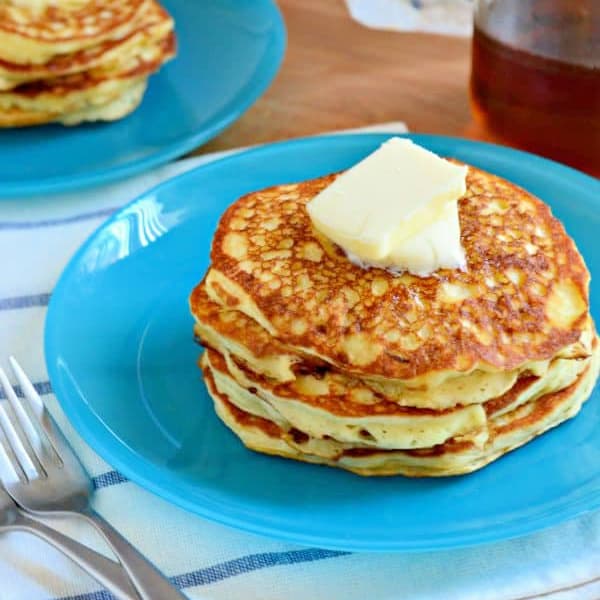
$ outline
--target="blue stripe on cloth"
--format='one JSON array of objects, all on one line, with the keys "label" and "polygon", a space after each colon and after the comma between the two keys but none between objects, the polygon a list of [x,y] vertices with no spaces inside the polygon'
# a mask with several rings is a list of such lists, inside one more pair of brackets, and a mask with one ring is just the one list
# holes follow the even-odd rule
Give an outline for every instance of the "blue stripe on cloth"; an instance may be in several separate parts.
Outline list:
[{"label": "blue stripe on cloth", "polygon": [[110,216],[118,207],[111,207],[90,212],[60,218],[32,221],[0,221],[0,231],[5,230],[16,230],[33,229],[65,225],[98,218]]},{"label": "blue stripe on cloth", "polygon": [[172,582],[179,588],[183,588],[207,585],[238,575],[270,567],[317,561],[349,554],[348,552],[326,550],[315,548],[310,548],[284,552],[268,552],[248,555],[209,567],[171,578]]},{"label": "blue stripe on cloth", "polygon": [[98,591],[59,598],[58,600],[116,600],[115,596],[109,592],[105,590],[100,590]]},{"label": "blue stripe on cloth", "polygon": [[95,490],[116,485],[127,482],[128,480],[126,477],[117,471],[112,470],[101,474],[97,476],[92,478],[92,483]]},{"label": "blue stripe on cloth", "polygon": [[12,297],[0,298],[0,311],[9,310],[14,310],[34,307],[47,306],[50,300],[51,294],[49,293],[39,293],[41,294],[36,294]]},{"label": "blue stripe on cloth", "polygon": [[[177,576],[171,578],[172,583],[179,588],[184,588],[207,585],[246,573],[271,567],[316,561],[348,555],[351,553],[340,551],[333,551],[314,548],[280,552],[271,552],[252,554]],[[105,590],[61,598],[60,600],[114,600],[114,596]]]},{"label": "blue stripe on cloth", "polygon": [[[51,385],[49,381],[44,381],[42,382],[38,382],[33,384],[38,394],[43,395],[52,394],[52,389]],[[17,385],[12,387],[18,397],[24,397],[21,387]],[[6,397],[4,390],[0,389],[0,399],[4,400]]]}]

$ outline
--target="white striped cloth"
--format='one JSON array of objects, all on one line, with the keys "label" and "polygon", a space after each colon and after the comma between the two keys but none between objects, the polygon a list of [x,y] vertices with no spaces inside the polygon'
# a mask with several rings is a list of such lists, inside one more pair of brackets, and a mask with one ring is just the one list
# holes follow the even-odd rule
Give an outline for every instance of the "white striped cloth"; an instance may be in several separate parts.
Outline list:
[{"label": "white striped cloth", "polygon": [[[510,541],[468,549],[418,554],[354,554],[299,547],[239,532],[191,515],[124,479],[87,447],[66,421],[51,391],[43,358],[42,337],[47,302],[59,274],[76,248],[112,211],[157,182],[216,157],[206,156],[178,162],[128,181],[83,192],[48,198],[0,201],[0,364],[6,365],[6,356],[14,353],[35,382],[55,416],[93,477],[96,487],[94,507],[193,598],[208,600],[373,600],[424,599],[455,600],[600,599],[600,513],[591,514],[538,534]],[[0,600],[108,600],[111,596],[62,556],[33,537],[20,533],[0,534]],[[87,526],[71,521],[53,521],[54,526],[103,552],[105,546]],[[382,131],[403,131],[401,123],[371,128]]]}]

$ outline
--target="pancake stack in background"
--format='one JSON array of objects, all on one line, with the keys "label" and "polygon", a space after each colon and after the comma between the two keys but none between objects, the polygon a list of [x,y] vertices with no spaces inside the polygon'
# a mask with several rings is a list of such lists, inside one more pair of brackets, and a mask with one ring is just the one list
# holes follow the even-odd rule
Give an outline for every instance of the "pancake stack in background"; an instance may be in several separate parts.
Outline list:
[{"label": "pancake stack in background", "polygon": [[200,363],[218,415],[249,448],[271,454],[339,467],[365,475],[441,476],[472,472],[576,414],[591,392],[599,370],[600,355],[588,299],[589,274],[575,246],[547,206],[523,190],[498,177],[470,167],[466,194],[459,202],[462,244],[469,264],[466,270],[439,270],[430,277],[396,276],[380,268],[365,270],[351,263],[339,248],[314,231],[305,204],[335,179],[335,175],[297,184],[274,187],[242,197],[229,208],[220,221],[212,244],[211,267],[190,298],[197,339],[207,348]]},{"label": "pancake stack in background", "polygon": [[132,112],[141,101],[146,88],[148,76],[159,69],[163,63],[175,55],[176,45],[172,18],[153,0],[0,0],[0,127],[16,127],[55,122],[72,125],[85,121],[116,120]]}]

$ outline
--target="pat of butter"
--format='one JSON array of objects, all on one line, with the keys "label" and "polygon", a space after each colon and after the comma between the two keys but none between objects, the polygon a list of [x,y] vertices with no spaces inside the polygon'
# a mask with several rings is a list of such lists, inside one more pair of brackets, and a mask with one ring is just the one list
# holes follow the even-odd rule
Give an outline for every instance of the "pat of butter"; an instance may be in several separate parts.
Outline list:
[{"label": "pat of butter", "polygon": [[406,139],[392,138],[383,144],[380,148],[344,173],[308,203],[307,209],[316,229],[341,246],[352,260],[366,267],[372,266],[385,267],[395,271],[407,270],[418,275],[425,276],[440,268],[465,268],[465,257],[461,246],[457,201],[465,192],[467,167],[453,164]]},{"label": "pat of butter", "polygon": [[460,228],[457,205],[456,201],[447,205],[440,218],[413,236],[400,243],[386,259],[375,261],[366,261],[351,252],[346,250],[347,255],[350,261],[364,268],[376,267],[385,268],[394,273],[400,273],[407,271],[422,278],[430,275],[439,269],[466,269],[465,253],[460,242]]}]

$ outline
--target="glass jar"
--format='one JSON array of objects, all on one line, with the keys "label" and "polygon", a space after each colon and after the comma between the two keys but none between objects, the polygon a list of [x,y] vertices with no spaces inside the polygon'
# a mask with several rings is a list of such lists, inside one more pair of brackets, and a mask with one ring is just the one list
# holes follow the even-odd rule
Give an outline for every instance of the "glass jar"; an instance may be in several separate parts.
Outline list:
[{"label": "glass jar", "polygon": [[472,64],[470,89],[473,112],[476,118],[495,139],[560,161],[600,177],[600,0],[476,0],[472,50]]}]

